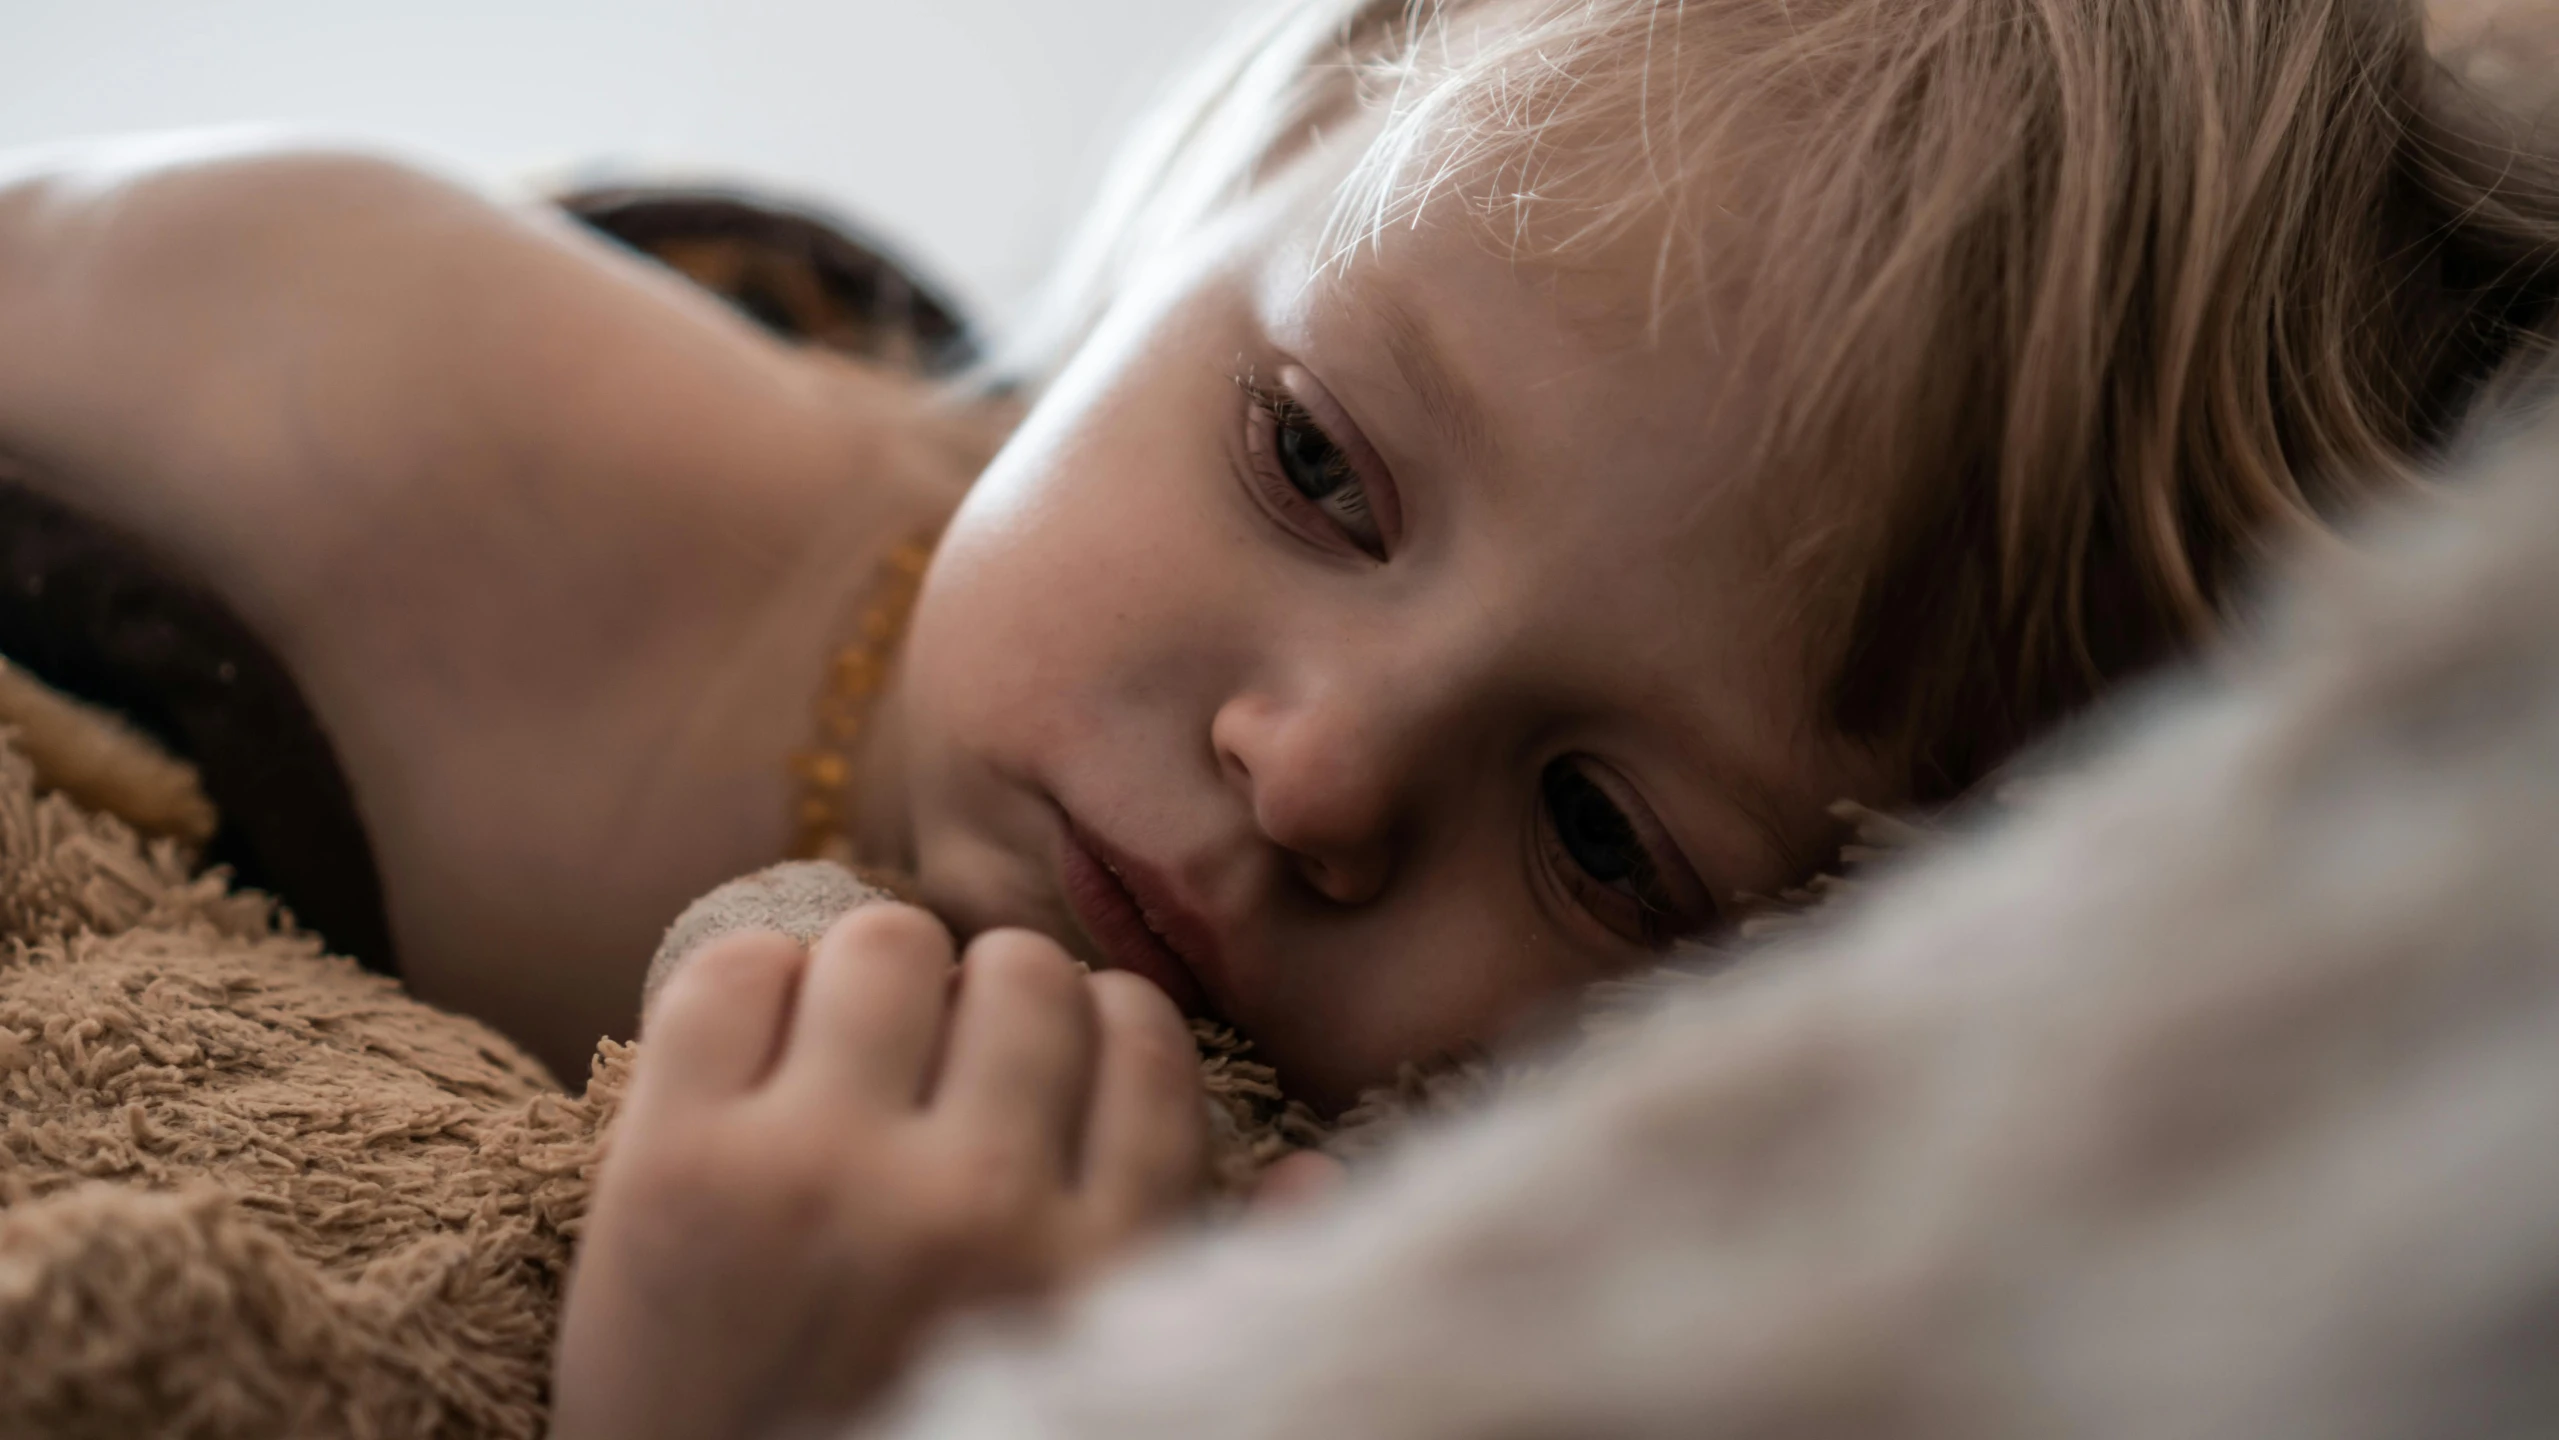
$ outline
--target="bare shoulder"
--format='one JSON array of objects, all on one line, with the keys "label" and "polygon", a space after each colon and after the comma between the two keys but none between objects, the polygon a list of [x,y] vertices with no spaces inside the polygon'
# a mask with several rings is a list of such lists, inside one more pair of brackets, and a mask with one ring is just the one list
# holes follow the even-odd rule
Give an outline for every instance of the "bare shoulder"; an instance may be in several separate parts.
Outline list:
[{"label": "bare shoulder", "polygon": [[181,554],[260,622],[285,628],[352,574],[372,574],[385,539],[436,542],[450,560],[521,536],[536,517],[620,515],[626,525],[687,527],[845,463],[866,421],[843,377],[764,337],[686,284],[590,238],[536,204],[510,202],[400,160],[350,152],[197,147],[159,141],[37,157],[0,167],[0,440],[82,486],[78,502]]},{"label": "bare shoulder", "polygon": [[803,741],[807,691],[868,553],[947,513],[997,438],[1004,418],[951,406],[926,384],[782,344],[677,275],[593,238],[556,214],[378,155],[159,146],[0,162],[0,445],[23,453],[77,504],[184,563],[260,632],[294,673],[337,750],[382,869],[397,947],[419,992],[482,1014],[573,1068],[595,1035],[621,1025],[659,928],[692,893],[771,858],[785,828],[787,754]]}]

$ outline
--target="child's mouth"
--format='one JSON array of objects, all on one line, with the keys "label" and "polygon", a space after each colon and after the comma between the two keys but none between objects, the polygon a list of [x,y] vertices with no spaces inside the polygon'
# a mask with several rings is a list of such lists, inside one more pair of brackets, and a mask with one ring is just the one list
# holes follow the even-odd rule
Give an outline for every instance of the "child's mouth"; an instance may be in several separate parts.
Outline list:
[{"label": "child's mouth", "polygon": [[1061,867],[1064,894],[1078,922],[1106,960],[1106,968],[1125,970],[1155,983],[1187,1016],[1217,1018],[1191,960],[1166,932],[1180,935],[1199,926],[1165,898],[1148,905],[1140,894],[1161,889],[1139,867],[1120,858],[1068,818]]}]

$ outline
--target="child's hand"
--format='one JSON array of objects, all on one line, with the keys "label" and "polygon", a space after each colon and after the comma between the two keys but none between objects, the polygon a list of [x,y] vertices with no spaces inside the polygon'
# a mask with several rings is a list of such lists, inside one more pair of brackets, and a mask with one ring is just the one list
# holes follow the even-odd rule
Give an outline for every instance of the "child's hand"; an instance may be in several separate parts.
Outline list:
[{"label": "child's hand", "polygon": [[603,1165],[566,1306],[555,1381],[555,1436],[749,1436],[846,1413],[888,1378],[927,1323],[958,1302],[1051,1288],[1185,1210],[1197,1196],[1205,1160],[1204,1110],[1192,1044],[1176,1008],[1149,983],[1127,974],[1085,974],[1050,940],[1019,930],[982,935],[956,964],[949,934],[923,910],[883,903],[849,913],[809,953],[778,934],[739,935],[704,948],[678,971],[652,1010],[630,1092]]}]

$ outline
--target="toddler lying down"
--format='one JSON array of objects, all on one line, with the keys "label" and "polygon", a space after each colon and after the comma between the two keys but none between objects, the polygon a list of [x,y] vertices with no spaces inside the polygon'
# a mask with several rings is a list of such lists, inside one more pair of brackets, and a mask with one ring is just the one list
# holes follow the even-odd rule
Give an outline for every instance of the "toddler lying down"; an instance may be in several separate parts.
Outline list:
[{"label": "toddler lying down", "polygon": [[[853,1406],[929,1317],[993,1291],[1053,1287],[1189,1210],[1204,1148],[1186,1018],[1229,1023],[1319,1113],[1398,1072],[1506,1042],[1583,985],[1640,967],[1814,871],[1837,843],[1836,800],[1890,808],[1946,801],[2099,693],[2211,634],[2251,556],[2405,470],[2549,323],[2558,237],[2526,156],[2428,60],[2414,5],[2128,3],[1298,0],[1258,12],[1125,165],[1049,312],[999,368],[1033,403],[981,474],[979,421],[922,388],[775,344],[710,302],[545,220],[370,157],[137,145],[19,159],[0,193],[0,444],[221,592],[290,666],[340,757],[381,868],[395,949],[418,995],[484,1017],[571,1073],[599,1034],[625,1033],[657,931],[693,895],[801,849],[908,876],[922,908],[864,907],[814,945],[749,934],[696,954],[660,1000],[571,1299],[558,1396],[565,1433],[743,1433]],[[714,1213],[754,1240],[704,1275],[691,1241]],[[696,1291],[721,1303],[675,1334],[650,1325]]]}]

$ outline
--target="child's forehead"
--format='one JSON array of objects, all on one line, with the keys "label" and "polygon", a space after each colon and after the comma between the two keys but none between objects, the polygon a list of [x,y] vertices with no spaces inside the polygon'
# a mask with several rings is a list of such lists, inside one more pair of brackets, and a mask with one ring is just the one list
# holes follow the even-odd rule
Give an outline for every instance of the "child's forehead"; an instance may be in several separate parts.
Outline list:
[{"label": "child's forehead", "polygon": [[1585,33],[1568,46],[1575,55],[1549,55],[1530,42],[1547,22],[1527,23],[1524,8],[1475,6],[1474,44],[1446,43],[1439,63],[1411,63],[1318,145],[1331,152],[1321,251],[1347,257],[1413,225],[1470,224],[1484,244],[1524,264],[1633,284],[1609,318],[1644,326],[1660,311],[1675,309],[1721,265],[1733,270],[1753,247],[1753,222],[1771,188],[1785,186],[1793,147],[1724,133],[1687,133],[1678,116],[1697,96],[1721,89],[1710,78],[1717,68],[1693,56],[1662,73],[1650,42],[1628,51]]},{"label": "child's forehead", "polygon": [[[1551,314],[1593,353],[1671,354],[1712,327],[1718,306],[1731,312],[1758,250],[1739,195],[1676,194],[1642,182],[1611,164],[1621,140],[1577,124],[1559,126],[1536,141],[1546,168],[1577,177],[1527,190],[1504,183],[1519,178],[1487,151],[1474,155],[1475,173],[1447,175],[1426,184],[1378,177],[1384,138],[1367,131],[1311,160],[1318,179],[1299,192],[1300,283],[1350,296],[1396,288],[1454,263],[1477,282],[1443,303],[1498,307],[1529,301]],[[1393,157],[1398,172],[1427,171],[1442,158],[1426,150]],[[1409,192],[1409,205],[1395,209],[1374,193],[1380,186]]]},{"label": "child's forehead", "polygon": [[1601,232],[1554,211],[1550,223],[1528,208],[1488,208],[1479,198],[1451,188],[1394,223],[1345,240],[1339,224],[1340,193],[1312,188],[1293,225],[1278,240],[1266,301],[1275,308],[1376,308],[1394,331],[1408,334],[1420,326],[1415,312],[1477,313],[1517,323],[1534,314],[1542,339],[1570,340],[1569,363],[1621,360],[1640,365],[1698,366],[1713,347],[1714,270],[1700,235],[1663,207],[1628,213]]}]

